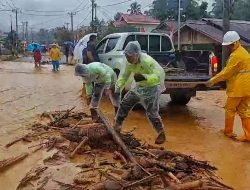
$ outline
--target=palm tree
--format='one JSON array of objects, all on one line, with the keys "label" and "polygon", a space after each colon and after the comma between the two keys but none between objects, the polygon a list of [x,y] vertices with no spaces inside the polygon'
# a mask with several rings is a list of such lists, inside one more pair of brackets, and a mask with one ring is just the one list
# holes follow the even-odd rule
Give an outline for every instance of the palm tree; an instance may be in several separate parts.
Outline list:
[{"label": "palm tree", "polygon": [[139,15],[142,14],[141,11],[141,5],[136,2],[133,2],[130,6],[130,7],[131,8],[126,11],[129,12],[131,14]]}]

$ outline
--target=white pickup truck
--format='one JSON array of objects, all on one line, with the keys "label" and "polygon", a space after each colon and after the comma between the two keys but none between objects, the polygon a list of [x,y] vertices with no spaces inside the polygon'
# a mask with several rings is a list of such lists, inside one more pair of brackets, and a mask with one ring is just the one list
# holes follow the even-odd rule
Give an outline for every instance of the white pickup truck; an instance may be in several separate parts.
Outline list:
[{"label": "white pickup truck", "polygon": [[[164,93],[169,93],[173,103],[181,105],[185,105],[190,101],[191,97],[196,95],[196,91],[201,90],[208,90],[205,84],[217,71],[217,61],[212,51],[185,51],[180,53],[176,53],[172,41],[168,35],[160,33],[129,32],[127,33],[116,33],[108,35],[101,40],[97,46],[97,50],[101,61],[102,62],[110,66],[118,75],[123,72],[126,64],[124,50],[129,41],[139,41],[142,50],[146,52],[159,62],[166,72],[166,77],[165,82],[166,90]],[[129,88],[130,84],[126,87]]]}]

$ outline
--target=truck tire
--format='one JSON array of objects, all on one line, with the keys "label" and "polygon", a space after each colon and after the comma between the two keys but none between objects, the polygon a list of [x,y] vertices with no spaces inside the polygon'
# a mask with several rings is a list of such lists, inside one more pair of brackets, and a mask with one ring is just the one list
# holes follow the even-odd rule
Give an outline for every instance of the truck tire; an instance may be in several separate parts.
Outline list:
[{"label": "truck tire", "polygon": [[179,92],[173,92],[175,93],[170,93],[171,102],[176,105],[184,105],[188,104],[191,98],[191,95],[187,93]]}]

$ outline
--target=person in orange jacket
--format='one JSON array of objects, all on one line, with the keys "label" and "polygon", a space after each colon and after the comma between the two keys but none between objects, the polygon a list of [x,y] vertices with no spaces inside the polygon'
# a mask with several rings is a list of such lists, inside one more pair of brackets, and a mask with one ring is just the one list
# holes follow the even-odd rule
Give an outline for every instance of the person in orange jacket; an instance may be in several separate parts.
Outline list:
[{"label": "person in orange jacket", "polygon": [[[227,96],[228,96],[225,107],[225,123],[224,134],[229,137],[237,140],[242,142],[246,141],[250,142],[250,55],[247,50],[242,47],[240,43],[240,37],[238,33],[234,31],[228,31],[224,36],[222,45],[227,47],[230,53],[230,57],[228,59],[226,67],[218,74],[209,81],[209,85],[211,86],[221,81],[227,81]],[[233,132],[233,128],[235,116],[236,112],[240,116],[242,123],[242,127],[244,131],[244,135],[241,137],[237,137]]]}]

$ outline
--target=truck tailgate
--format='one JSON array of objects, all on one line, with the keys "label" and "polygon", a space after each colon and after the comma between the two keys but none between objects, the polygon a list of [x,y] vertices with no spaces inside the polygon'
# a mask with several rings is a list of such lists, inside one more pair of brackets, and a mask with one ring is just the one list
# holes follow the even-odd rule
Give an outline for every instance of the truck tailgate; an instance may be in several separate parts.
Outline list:
[{"label": "truck tailgate", "polygon": [[207,75],[195,73],[174,73],[176,74],[170,73],[172,74],[166,74],[165,83],[165,87],[168,89],[190,89],[203,90],[207,90],[207,86],[206,85],[207,82],[211,77]]},{"label": "truck tailgate", "polygon": [[177,74],[166,74],[165,81],[182,82],[204,82],[208,81],[211,77],[207,75],[200,74],[194,73],[188,73],[182,74],[184,73],[179,73]]}]

